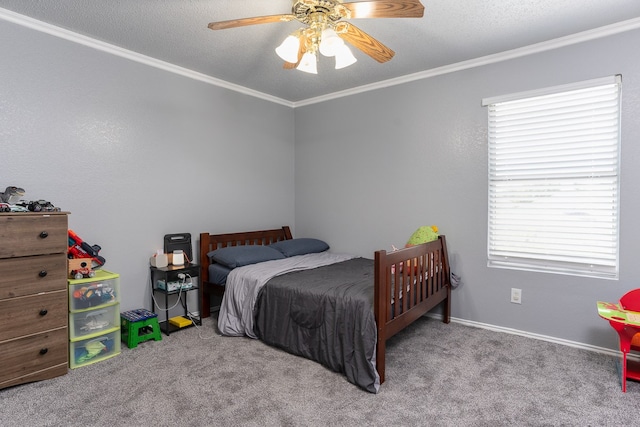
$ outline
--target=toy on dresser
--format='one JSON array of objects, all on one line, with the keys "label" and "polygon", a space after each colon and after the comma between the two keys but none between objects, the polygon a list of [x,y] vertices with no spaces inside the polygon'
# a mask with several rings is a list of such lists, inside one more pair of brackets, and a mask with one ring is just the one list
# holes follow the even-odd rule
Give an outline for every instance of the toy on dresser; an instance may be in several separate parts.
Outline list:
[{"label": "toy on dresser", "polygon": [[25,193],[25,189],[14,186],[8,186],[4,192],[0,192],[0,212],[10,212],[22,210],[24,208],[15,209],[15,205]]},{"label": "toy on dresser", "polygon": [[25,194],[25,190],[22,188],[14,186],[8,186],[4,192],[0,192],[0,201],[7,204],[12,205],[16,204]]},{"label": "toy on dresser", "polygon": [[30,201],[28,202],[22,199],[26,192],[23,188],[15,186],[7,186],[4,192],[0,192],[0,212],[59,212],[62,210],[51,202],[44,200]]}]

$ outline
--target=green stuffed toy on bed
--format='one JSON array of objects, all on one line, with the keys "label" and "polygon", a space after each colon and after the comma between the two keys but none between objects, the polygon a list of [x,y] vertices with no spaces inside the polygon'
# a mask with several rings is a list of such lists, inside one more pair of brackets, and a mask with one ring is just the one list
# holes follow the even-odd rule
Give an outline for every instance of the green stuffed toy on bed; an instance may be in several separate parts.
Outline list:
[{"label": "green stuffed toy on bed", "polygon": [[[437,240],[439,235],[438,232],[438,227],[434,225],[431,226],[422,226],[417,229],[411,236],[405,245],[405,249],[406,248]],[[395,265],[392,265],[391,270],[393,275],[395,272]],[[402,271],[404,263],[399,263],[400,271]],[[394,251],[398,250],[395,246],[391,245]],[[410,265],[410,261],[407,261],[407,267],[411,266]]]},{"label": "green stuffed toy on bed", "polygon": [[409,247],[437,240],[439,235],[438,234],[438,227],[434,225],[430,226],[422,226],[417,229],[411,236],[404,247]]}]

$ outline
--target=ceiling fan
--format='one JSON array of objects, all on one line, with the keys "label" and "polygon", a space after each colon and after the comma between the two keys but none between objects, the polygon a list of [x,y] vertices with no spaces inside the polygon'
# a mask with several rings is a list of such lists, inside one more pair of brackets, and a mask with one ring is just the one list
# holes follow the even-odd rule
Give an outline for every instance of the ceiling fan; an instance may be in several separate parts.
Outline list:
[{"label": "ceiling fan", "polygon": [[346,20],[361,18],[412,18],[423,17],[424,7],[419,0],[377,0],[343,3],[343,0],[293,0],[292,13],[229,20],[209,23],[208,29],[219,30],[251,25],[297,20],[306,25],[288,36],[282,44],[276,48],[276,53],[285,61],[284,68],[289,70],[294,68],[317,75],[317,52],[336,59],[336,70],[355,63],[356,59],[344,42],[348,42],[380,63],[388,61],[395,55],[394,51]]}]

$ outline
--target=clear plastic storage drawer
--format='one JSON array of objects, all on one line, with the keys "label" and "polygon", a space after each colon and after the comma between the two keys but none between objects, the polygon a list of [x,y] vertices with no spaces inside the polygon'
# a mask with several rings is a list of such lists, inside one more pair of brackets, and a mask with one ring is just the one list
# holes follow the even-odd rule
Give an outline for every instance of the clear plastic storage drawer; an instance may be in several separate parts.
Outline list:
[{"label": "clear plastic storage drawer", "polygon": [[71,341],[70,346],[70,351],[69,364],[72,369],[101,361],[120,354],[121,348],[121,342],[120,327],[116,329],[104,334],[77,341]]},{"label": "clear plastic storage drawer", "polygon": [[69,313],[69,336],[71,340],[97,334],[103,333],[103,332],[120,326],[119,303],[113,303],[109,306],[95,309],[90,309]]},{"label": "clear plastic storage drawer", "polygon": [[118,274],[109,272],[105,270],[95,270],[95,277],[76,280],[69,280],[69,311],[76,311],[110,305],[120,301],[119,295],[120,287]]}]

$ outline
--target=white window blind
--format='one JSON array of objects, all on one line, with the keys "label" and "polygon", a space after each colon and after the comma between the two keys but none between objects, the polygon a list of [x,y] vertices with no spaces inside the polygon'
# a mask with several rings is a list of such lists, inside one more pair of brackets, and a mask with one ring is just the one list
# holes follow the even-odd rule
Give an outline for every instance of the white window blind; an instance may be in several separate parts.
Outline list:
[{"label": "white window blind", "polygon": [[488,106],[489,128],[489,181],[488,266],[618,279],[620,103],[620,76],[540,91],[484,100],[483,104]]}]

